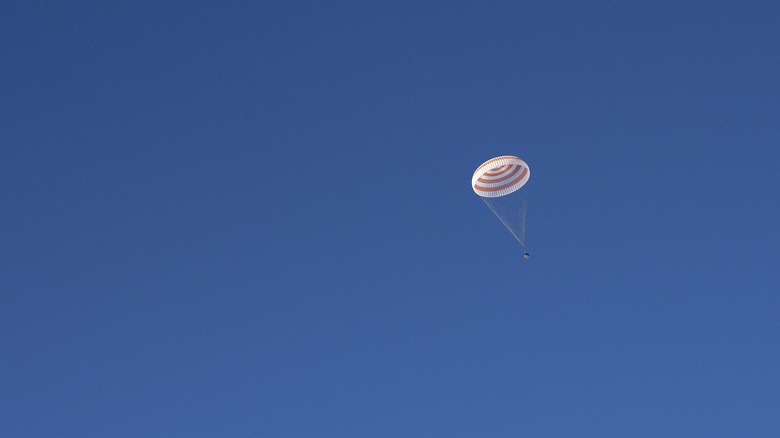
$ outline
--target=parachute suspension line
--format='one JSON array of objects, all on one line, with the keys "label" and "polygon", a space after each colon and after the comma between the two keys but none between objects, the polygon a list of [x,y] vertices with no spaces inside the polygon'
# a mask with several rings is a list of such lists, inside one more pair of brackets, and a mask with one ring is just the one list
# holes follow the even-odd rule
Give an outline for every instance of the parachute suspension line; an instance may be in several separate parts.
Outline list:
[{"label": "parachute suspension line", "polygon": [[488,198],[482,197],[482,199],[525,250],[525,230],[527,197],[527,192],[524,188],[509,195],[498,198]]}]

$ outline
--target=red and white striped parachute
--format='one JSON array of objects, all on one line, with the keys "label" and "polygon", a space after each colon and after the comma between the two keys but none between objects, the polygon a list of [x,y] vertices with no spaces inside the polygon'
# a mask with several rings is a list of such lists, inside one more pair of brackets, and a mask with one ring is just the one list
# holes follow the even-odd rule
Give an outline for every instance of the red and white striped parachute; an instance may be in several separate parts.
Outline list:
[{"label": "red and white striped parachute", "polygon": [[528,165],[520,158],[513,156],[500,156],[487,161],[477,168],[472,177],[472,186],[476,194],[482,197],[494,198],[504,196],[512,193],[518,190],[524,186],[530,177],[530,171]]},{"label": "red and white striped parachute", "polygon": [[[472,177],[472,187],[475,193],[481,198],[508,229],[525,249],[525,218],[527,193],[525,187],[530,177],[530,170],[527,164],[518,157],[506,155],[490,159],[478,167]],[[528,259],[528,252],[524,255]]]}]

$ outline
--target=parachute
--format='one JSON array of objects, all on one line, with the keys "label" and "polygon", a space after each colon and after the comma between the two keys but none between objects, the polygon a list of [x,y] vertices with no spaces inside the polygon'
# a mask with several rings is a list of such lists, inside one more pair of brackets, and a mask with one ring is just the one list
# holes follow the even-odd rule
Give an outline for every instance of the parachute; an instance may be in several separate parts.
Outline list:
[{"label": "parachute", "polygon": [[[493,158],[485,162],[477,168],[472,177],[472,186],[474,191],[487,205],[518,241],[525,251],[525,224],[527,193],[525,186],[530,176],[530,170],[527,164],[520,158],[510,155]],[[527,260],[530,256],[526,251],[523,257]]]}]

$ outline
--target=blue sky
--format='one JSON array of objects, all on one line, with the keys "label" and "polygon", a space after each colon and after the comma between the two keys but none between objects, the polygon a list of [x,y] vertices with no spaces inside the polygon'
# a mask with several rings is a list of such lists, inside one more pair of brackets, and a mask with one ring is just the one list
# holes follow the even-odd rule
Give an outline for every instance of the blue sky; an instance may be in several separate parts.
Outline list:
[{"label": "blue sky", "polygon": [[[780,103],[780,36],[776,2],[432,2],[10,2],[0,5],[0,418],[0,435],[15,437],[328,437],[602,437],[775,436],[780,428],[780,276],[778,266]],[[504,153],[520,156],[531,165],[526,240],[533,258],[523,262],[520,247],[470,188],[471,172],[485,160]]]}]

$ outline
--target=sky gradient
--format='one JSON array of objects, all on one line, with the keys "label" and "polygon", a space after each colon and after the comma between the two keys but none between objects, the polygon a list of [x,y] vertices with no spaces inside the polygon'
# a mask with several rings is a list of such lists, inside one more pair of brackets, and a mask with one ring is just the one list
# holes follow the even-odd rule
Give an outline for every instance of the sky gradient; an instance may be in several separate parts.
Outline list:
[{"label": "sky gradient", "polygon": [[[606,1],[379,2],[209,1],[58,2],[10,1],[0,4],[0,419],[0,437],[61,437],[775,437],[780,429],[780,231],[780,80],[780,7],[776,2]],[[532,259],[523,261],[521,248],[469,187],[473,170],[486,159],[505,154],[520,156],[530,165],[526,242]]]}]

